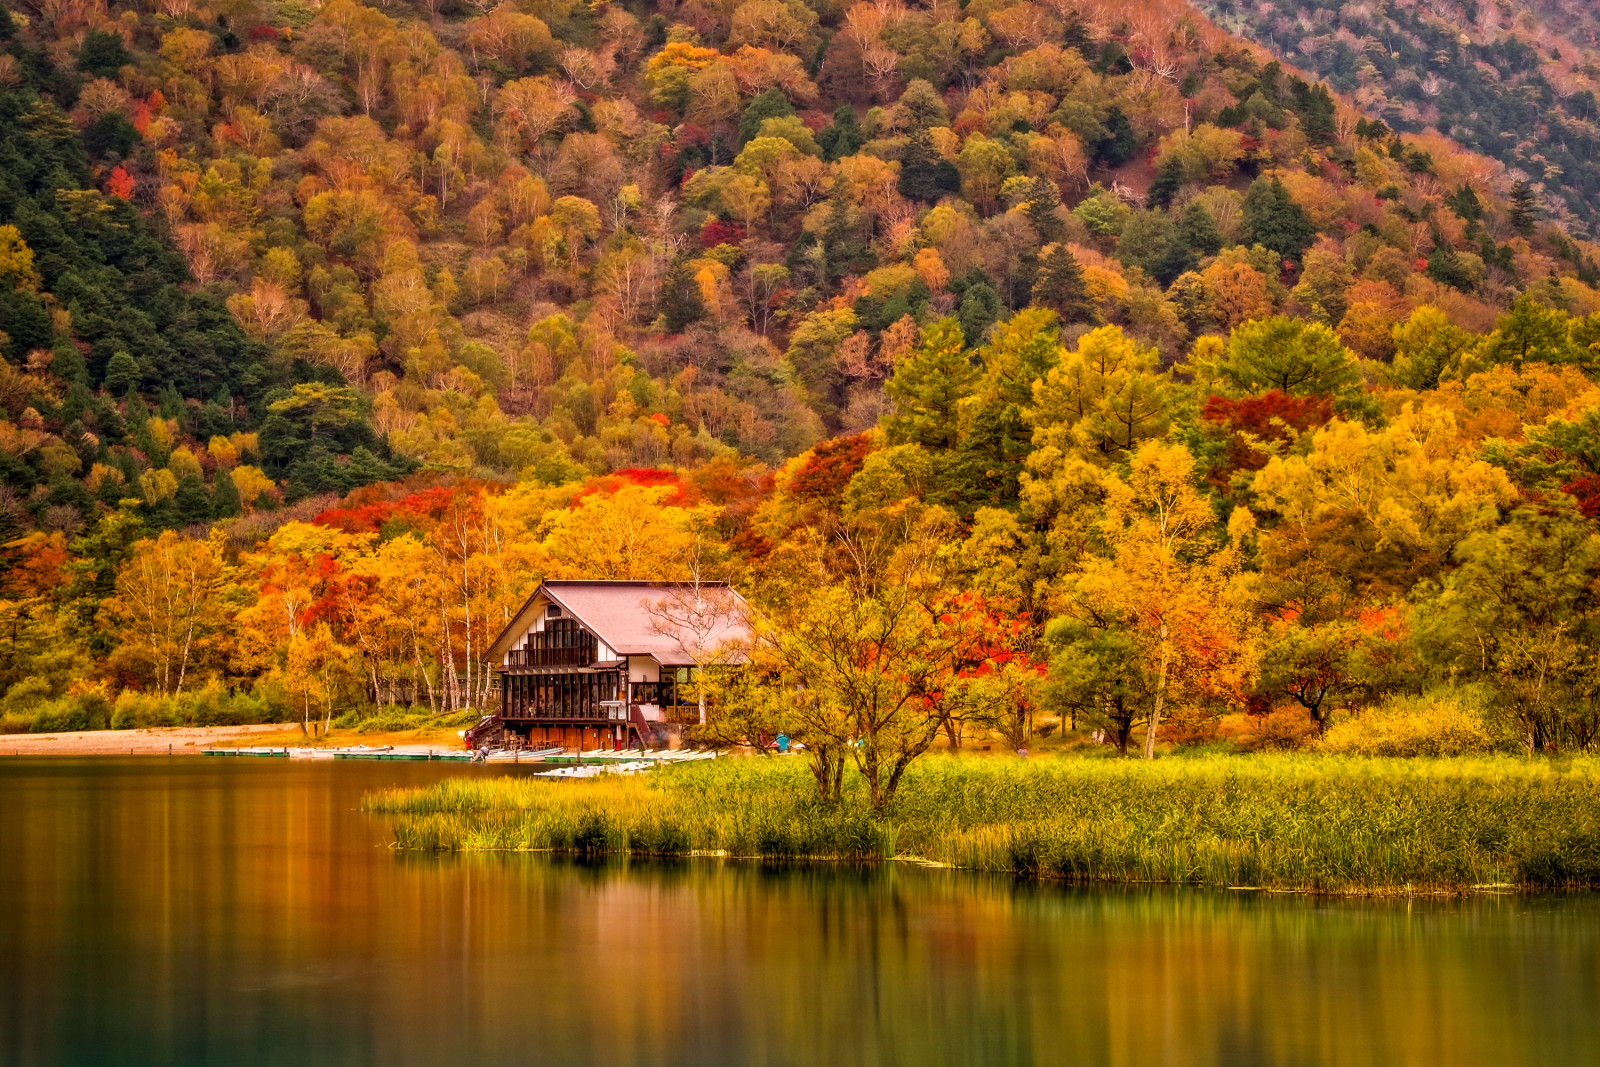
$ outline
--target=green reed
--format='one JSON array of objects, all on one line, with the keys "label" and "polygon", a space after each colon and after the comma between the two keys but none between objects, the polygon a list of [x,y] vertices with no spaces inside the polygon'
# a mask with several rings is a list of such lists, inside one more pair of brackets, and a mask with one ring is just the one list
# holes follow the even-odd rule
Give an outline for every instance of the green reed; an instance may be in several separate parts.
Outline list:
[{"label": "green reed", "polygon": [[849,860],[920,859],[958,867],[1084,882],[1145,882],[1338,892],[1433,891],[1491,885],[1600,886],[1600,761],[1532,761],[1513,758],[1397,760],[1288,756],[1221,757],[1153,762],[1066,758],[1027,760],[931,756],[910,772],[891,810],[874,813],[858,788],[834,806],[814,800],[805,768],[794,760],[722,760],[661,769],[642,776],[570,781],[456,778],[425,789],[390,791],[368,797],[367,810],[393,815],[399,848],[455,850],[521,849],[666,856],[714,853],[747,857]]}]

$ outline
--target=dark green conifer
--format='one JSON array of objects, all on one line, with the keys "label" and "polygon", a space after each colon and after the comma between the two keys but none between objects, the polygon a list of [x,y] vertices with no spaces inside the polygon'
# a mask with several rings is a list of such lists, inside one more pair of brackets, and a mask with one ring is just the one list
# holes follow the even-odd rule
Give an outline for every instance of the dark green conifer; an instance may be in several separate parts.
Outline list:
[{"label": "dark green conifer", "polygon": [[1066,246],[1057,244],[1041,258],[1031,297],[1032,304],[1053,310],[1063,323],[1092,322],[1093,316],[1080,265]]}]

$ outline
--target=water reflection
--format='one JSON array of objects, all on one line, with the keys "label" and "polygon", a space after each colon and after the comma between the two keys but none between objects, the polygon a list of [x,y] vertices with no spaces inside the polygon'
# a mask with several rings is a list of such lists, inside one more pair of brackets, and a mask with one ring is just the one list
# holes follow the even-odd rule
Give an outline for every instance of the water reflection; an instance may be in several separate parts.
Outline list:
[{"label": "water reflection", "polygon": [[1239,894],[1076,890],[907,868],[826,870],[703,862],[579,864],[537,856],[435,857],[392,853],[383,824],[356,811],[363,790],[459,773],[517,773],[478,768],[189,760],[0,761],[0,1063],[208,1063],[1007,1064],[1540,1064],[1595,1061],[1600,1052],[1600,902],[1595,897],[1477,898],[1462,902],[1356,902]]}]

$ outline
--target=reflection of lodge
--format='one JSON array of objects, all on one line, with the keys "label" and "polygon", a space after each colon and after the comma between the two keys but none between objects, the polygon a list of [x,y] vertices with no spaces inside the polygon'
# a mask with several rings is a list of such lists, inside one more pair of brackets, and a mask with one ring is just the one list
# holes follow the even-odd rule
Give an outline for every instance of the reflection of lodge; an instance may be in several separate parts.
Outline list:
[{"label": "reflection of lodge", "polygon": [[[538,588],[489,650],[500,674],[498,724],[513,742],[588,748],[663,742],[699,719],[694,652],[737,642],[746,635],[742,599],[725,585],[701,585],[698,609],[690,611],[692,589],[675,583],[546,581]],[[695,615],[694,632],[680,632],[685,614]]]}]

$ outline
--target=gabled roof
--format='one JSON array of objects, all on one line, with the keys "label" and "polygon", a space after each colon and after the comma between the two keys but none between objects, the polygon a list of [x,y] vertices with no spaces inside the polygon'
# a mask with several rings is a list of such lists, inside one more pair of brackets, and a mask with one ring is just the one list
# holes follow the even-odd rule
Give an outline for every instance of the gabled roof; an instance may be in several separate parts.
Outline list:
[{"label": "gabled roof", "polygon": [[[537,588],[490,647],[489,658],[499,660],[538,619],[536,608],[542,601],[555,604],[621,655],[648,655],[664,666],[693,666],[696,633],[685,626],[674,633],[674,621],[683,617],[686,606],[692,604],[694,584],[686,582],[602,581],[546,580]],[[746,643],[750,637],[748,605],[726,582],[702,582],[700,618],[704,631],[703,646],[708,653],[719,646]]]}]

